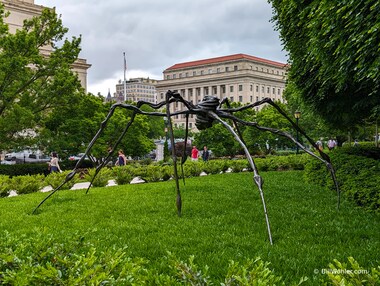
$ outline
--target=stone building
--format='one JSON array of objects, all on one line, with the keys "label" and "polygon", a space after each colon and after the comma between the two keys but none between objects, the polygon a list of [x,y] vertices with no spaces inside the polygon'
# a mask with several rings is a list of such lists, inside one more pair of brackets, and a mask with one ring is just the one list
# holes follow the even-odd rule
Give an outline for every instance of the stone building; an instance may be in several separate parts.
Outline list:
[{"label": "stone building", "polygon": [[[0,1],[4,6],[6,11],[10,12],[10,15],[5,19],[5,23],[9,24],[9,32],[15,32],[16,30],[21,28],[25,19],[31,19],[32,17],[39,16],[44,8],[43,6],[34,4],[34,0],[0,0]],[[87,69],[91,67],[91,65],[87,63],[85,59],[78,58],[72,67],[72,70],[76,72],[81,82],[83,88],[87,91]],[[49,55],[51,51],[51,46],[45,46],[40,49],[43,54]]]},{"label": "stone building", "polygon": [[[126,100],[129,101],[136,102],[141,100],[153,103],[157,102],[156,101],[156,90],[155,86],[158,81],[153,79],[147,78],[131,78],[126,81]],[[119,82],[116,86],[116,91],[115,98],[123,98],[124,92],[124,81],[119,80]]]},{"label": "stone building", "polygon": [[[156,84],[158,102],[165,100],[165,94],[167,90],[177,91],[187,100],[195,104],[201,101],[205,95],[210,95],[216,96],[222,99],[227,97],[232,102],[239,102],[242,104],[252,103],[267,97],[271,98],[276,101],[285,102],[282,96],[285,88],[287,64],[285,64],[244,54],[235,54],[226,56],[181,63],[176,64],[164,70],[163,75],[163,79]],[[185,116],[177,116],[173,117],[174,127],[185,126]],[[182,110],[186,108],[180,104],[171,104],[171,112]],[[195,119],[190,115],[189,123],[189,127],[195,129]]]}]

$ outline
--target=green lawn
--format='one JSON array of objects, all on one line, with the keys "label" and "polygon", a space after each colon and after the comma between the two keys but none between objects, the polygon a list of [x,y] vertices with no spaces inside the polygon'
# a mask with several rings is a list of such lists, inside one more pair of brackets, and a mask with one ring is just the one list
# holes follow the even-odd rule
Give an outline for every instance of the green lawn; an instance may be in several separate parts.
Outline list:
[{"label": "green lawn", "polygon": [[262,205],[257,188],[253,185],[252,174],[248,173],[213,175],[203,177],[187,179],[185,187],[181,182],[183,210],[181,219],[176,215],[174,181],[136,185],[131,185],[91,189],[89,194],[85,196],[85,190],[73,191],[59,191],[43,205],[35,215],[30,215],[34,208],[47,194],[40,193],[0,199],[0,233],[6,230],[13,234],[32,234],[34,228],[44,229],[63,240],[80,235],[100,249],[106,249],[113,245],[126,248],[129,257],[144,257],[151,261],[150,267],[161,268],[168,250],[185,261],[190,255],[195,255],[195,263],[202,267],[208,264],[210,276],[218,281],[225,276],[229,260],[239,261],[260,256],[263,260],[271,263],[270,267],[276,274],[284,277],[286,281],[297,281],[303,276],[309,276],[308,284],[312,284],[323,275],[314,273],[315,269],[320,270],[328,268],[328,264],[334,260],[347,261],[348,256],[353,256],[365,270],[380,265],[380,217],[357,208],[343,198],[340,210],[336,209],[336,194],[321,190],[318,186],[305,184],[300,171],[263,172],[264,190],[272,232],[274,245],[270,245],[268,238]]}]

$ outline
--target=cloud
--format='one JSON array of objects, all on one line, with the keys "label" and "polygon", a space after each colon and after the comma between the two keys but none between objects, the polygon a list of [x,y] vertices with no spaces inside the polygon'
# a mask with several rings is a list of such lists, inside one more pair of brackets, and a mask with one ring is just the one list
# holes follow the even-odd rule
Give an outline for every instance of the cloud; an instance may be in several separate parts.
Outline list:
[{"label": "cloud", "polygon": [[110,88],[112,93],[119,79],[123,79],[123,51],[127,54],[128,70],[127,78],[137,75],[161,79],[163,70],[177,63],[239,53],[244,53],[281,62],[286,62],[286,57],[281,45],[278,34],[270,21],[272,9],[266,0],[159,0],[141,0],[137,1],[115,0],[102,1],[98,0],[67,0],[63,1],[53,0],[35,0],[36,4],[52,7],[56,6],[57,13],[62,15],[63,24],[70,29],[68,36],[77,36],[82,35],[82,50],[80,57],[85,58],[92,66],[88,72],[88,90],[93,93],[107,94]]}]

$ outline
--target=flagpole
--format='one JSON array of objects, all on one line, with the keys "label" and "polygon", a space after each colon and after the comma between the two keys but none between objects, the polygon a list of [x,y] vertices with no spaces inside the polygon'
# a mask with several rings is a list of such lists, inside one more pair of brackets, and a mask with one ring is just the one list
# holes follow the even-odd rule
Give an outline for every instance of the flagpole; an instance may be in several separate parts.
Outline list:
[{"label": "flagpole", "polygon": [[123,52],[124,58],[124,94],[123,99],[125,102],[127,98],[126,97],[126,71],[127,67],[126,62],[125,52]]}]

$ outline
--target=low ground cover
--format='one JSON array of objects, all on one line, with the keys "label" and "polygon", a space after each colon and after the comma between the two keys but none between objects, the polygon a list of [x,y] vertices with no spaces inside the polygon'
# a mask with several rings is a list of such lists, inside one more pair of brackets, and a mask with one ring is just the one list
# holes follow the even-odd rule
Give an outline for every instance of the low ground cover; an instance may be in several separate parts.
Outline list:
[{"label": "low ground cover", "polygon": [[60,240],[65,241],[78,237],[92,244],[101,252],[113,247],[123,248],[127,256],[132,258],[141,257],[150,260],[149,267],[166,272],[168,251],[180,259],[185,260],[194,255],[194,262],[201,267],[208,266],[211,279],[223,282],[230,259],[242,263],[249,258],[254,259],[260,256],[263,261],[270,262],[270,267],[275,275],[282,276],[287,283],[298,281],[305,275],[310,279],[305,283],[317,285],[328,276],[321,272],[334,260],[345,261],[352,255],[363,269],[368,271],[380,264],[378,253],[380,246],[380,216],[355,207],[352,203],[343,199],[340,210],[336,211],[336,195],[316,185],[303,183],[301,171],[263,172],[265,194],[274,242],[273,247],[269,243],[261,202],[257,189],[253,184],[252,174],[246,172],[207,176],[187,179],[185,186],[181,185],[183,200],[183,217],[176,216],[174,181],[134,185],[127,185],[104,188],[93,188],[87,196],[81,191],[60,191],[44,204],[36,215],[31,215],[32,210],[47,194],[38,193],[0,199],[0,233],[5,231],[14,236],[34,236],[36,231],[48,233]]}]

